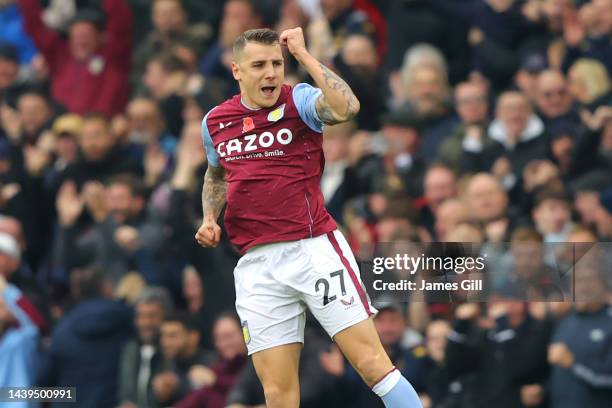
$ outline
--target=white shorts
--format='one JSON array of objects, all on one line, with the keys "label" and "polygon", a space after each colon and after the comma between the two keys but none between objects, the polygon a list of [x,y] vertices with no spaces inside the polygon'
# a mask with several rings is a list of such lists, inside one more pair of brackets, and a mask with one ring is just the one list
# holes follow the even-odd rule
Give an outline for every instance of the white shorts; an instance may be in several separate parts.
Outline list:
[{"label": "white shorts", "polygon": [[372,306],[361,281],[357,264],[348,244],[340,232],[336,230],[321,236],[294,241],[266,244],[252,248],[240,259],[234,271],[236,294],[236,308],[241,321],[249,355],[259,351],[281,345],[304,341],[305,313],[307,306],[331,338],[339,332],[368,318],[378,312]]}]

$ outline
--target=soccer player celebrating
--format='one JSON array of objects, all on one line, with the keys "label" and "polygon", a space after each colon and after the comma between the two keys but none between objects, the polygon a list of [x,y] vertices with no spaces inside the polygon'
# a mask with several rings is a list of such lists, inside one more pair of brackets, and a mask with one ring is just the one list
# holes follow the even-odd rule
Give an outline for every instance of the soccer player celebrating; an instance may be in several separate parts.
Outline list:
[{"label": "soccer player celebrating", "polygon": [[[299,407],[298,361],[304,337],[305,310],[307,306],[363,379],[389,408],[421,408],[418,396],[410,384],[392,364],[382,346],[370,316],[375,313],[360,279],[357,265],[349,246],[325,208],[320,186],[320,180],[324,165],[322,134],[323,124],[332,125],[350,120],[359,112],[360,104],[349,86],[333,72],[307,52],[301,27],[284,31],[280,36],[270,29],[248,30],[234,43],[232,72],[240,87],[240,94],[215,107],[204,117],[202,131],[208,162],[202,193],[203,223],[195,235],[201,246],[217,246],[222,232],[216,221],[226,201],[225,226],[229,239],[243,254],[234,271],[237,311],[241,320],[246,344],[265,392],[267,408]],[[281,45],[285,46],[313,78],[319,89],[302,82],[293,88],[284,84],[284,65]]]}]

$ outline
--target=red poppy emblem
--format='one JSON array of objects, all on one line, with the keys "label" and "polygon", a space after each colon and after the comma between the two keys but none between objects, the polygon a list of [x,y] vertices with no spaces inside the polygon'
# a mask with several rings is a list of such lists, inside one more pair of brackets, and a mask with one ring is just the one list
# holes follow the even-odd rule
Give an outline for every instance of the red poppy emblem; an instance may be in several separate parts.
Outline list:
[{"label": "red poppy emblem", "polygon": [[245,117],[247,118],[243,118],[243,126],[242,133],[244,133],[253,130],[255,126],[254,123],[253,118],[251,117]]}]

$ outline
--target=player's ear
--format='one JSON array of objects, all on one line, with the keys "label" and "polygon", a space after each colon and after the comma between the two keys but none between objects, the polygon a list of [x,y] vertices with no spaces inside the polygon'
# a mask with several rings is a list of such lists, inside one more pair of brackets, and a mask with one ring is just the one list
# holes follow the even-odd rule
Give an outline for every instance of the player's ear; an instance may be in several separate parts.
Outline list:
[{"label": "player's ear", "polygon": [[232,70],[233,78],[238,81],[240,80],[240,74],[238,65],[236,61],[232,61]]}]

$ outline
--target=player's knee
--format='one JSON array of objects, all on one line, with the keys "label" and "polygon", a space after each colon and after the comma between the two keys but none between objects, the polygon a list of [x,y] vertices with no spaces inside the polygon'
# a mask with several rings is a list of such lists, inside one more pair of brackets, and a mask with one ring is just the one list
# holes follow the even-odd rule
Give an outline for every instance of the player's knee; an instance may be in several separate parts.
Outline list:
[{"label": "player's knee", "polygon": [[373,351],[359,355],[354,363],[355,368],[366,382],[368,385],[372,385],[388,372],[390,364],[387,356],[381,351]]},{"label": "player's knee", "polygon": [[273,408],[277,407],[288,408],[299,407],[299,388],[286,384],[264,384],[264,392],[267,406]]}]

